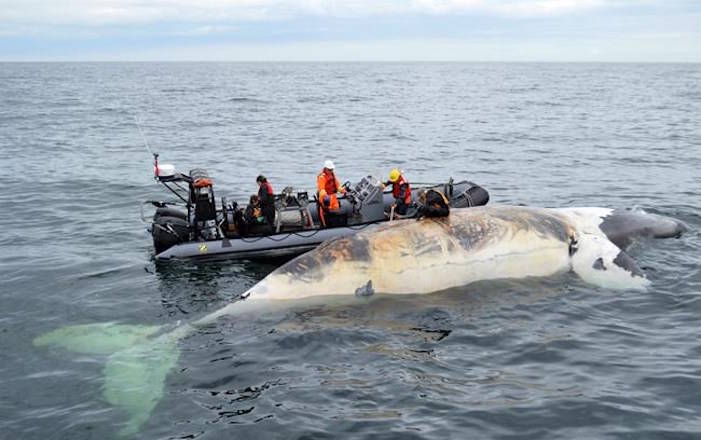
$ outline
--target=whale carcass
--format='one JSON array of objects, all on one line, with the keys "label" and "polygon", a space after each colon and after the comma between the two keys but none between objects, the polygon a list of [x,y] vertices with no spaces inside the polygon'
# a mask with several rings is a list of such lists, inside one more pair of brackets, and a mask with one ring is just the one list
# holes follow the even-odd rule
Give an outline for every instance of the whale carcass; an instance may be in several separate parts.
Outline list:
[{"label": "whale carcass", "polygon": [[491,206],[452,210],[448,218],[396,221],[343,238],[332,240],[278,268],[242,295],[240,299],[196,321],[169,329],[153,326],[133,326],[114,324],[93,324],[65,327],[38,337],[34,342],[37,346],[54,345],[85,353],[110,354],[106,365],[104,394],[107,401],[126,410],[131,417],[121,433],[128,434],[138,431],[162,396],[164,382],[169,370],[176,365],[179,355],[177,342],[200,327],[214,322],[223,315],[240,315],[289,304],[298,304],[316,300],[324,303],[342,298],[353,300],[377,294],[416,294],[429,293],[482,280],[547,276],[570,270],[587,282],[607,288],[643,288],[650,282],[624,250],[639,237],[666,238],[679,236],[687,229],[684,224],[674,219],[640,211],[620,211],[602,208],[573,208],[551,209],[503,206]]}]

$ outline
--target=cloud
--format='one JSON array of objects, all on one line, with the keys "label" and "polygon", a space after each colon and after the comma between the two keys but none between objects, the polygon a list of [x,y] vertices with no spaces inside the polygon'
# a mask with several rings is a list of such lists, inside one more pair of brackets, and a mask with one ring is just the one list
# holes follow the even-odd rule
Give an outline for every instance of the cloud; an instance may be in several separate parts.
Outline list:
[{"label": "cloud", "polygon": [[499,1],[479,0],[414,0],[417,11],[437,14],[460,13],[475,12],[508,16],[525,17],[548,16],[577,12],[606,6],[605,0],[503,0]]},{"label": "cloud", "polygon": [[290,0],[24,0],[0,0],[0,60],[31,59],[115,59],[320,60],[325,59],[368,60],[570,60],[574,59],[629,60],[699,60],[701,5],[696,0]]},{"label": "cloud", "polygon": [[215,35],[228,34],[237,32],[239,28],[235,26],[219,25],[206,25],[179,31],[175,31],[170,34],[177,36],[204,36]]},{"label": "cloud", "polygon": [[181,21],[214,23],[281,20],[287,20],[305,16],[345,18],[383,16],[401,14],[423,14],[432,15],[477,13],[519,17],[550,16],[604,7],[612,2],[601,0],[370,0],[164,0],[27,0],[20,2],[13,0],[0,0],[0,23],[96,26],[113,25],[140,25],[153,23]]},{"label": "cloud", "polygon": [[[505,38],[477,38],[465,40],[445,39],[425,39],[322,41],[289,42],[283,43],[263,43],[188,45],[173,46],[167,53],[155,48],[102,50],[96,51],[94,59],[102,61],[169,61],[174,59],[182,61],[282,61],[300,62],[311,61],[369,61],[376,62],[399,61],[475,61],[479,62],[508,61],[566,61],[643,62],[652,60],[666,62],[701,61],[694,51],[695,45],[694,36],[671,34],[633,35],[625,37],[584,39],[572,39],[554,46],[549,38],[523,42]],[[91,54],[85,53],[89,60]]]}]

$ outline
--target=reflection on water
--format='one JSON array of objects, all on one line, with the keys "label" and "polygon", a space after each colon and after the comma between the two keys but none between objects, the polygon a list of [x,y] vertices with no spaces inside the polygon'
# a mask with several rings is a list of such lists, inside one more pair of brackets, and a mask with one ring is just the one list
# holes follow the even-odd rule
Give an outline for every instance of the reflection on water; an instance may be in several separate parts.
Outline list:
[{"label": "reflection on water", "polygon": [[212,306],[224,304],[234,299],[277,267],[275,261],[261,262],[243,261],[198,262],[190,261],[154,262],[148,270],[153,270],[158,279],[158,289],[161,294],[162,304],[170,316],[195,314],[205,311]]}]

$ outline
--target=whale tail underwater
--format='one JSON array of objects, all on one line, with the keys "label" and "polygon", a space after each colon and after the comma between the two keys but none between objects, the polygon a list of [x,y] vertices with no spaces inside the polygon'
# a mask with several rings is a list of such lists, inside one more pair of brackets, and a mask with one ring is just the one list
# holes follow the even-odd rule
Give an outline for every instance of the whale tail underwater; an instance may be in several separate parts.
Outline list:
[{"label": "whale tail underwater", "polygon": [[573,208],[551,209],[500,206],[454,209],[448,218],[397,221],[347,237],[332,240],[278,268],[232,303],[196,321],[174,327],[121,325],[116,323],[93,324],[64,327],[38,337],[34,341],[35,346],[57,346],[74,352],[106,355],[104,395],[107,402],[125,411],[130,418],[119,434],[125,436],[138,432],[162,396],[167,375],[179,360],[179,341],[199,328],[215,322],[220,316],[245,314],[313,301],[353,301],[376,294],[413,294],[434,292],[483,280],[506,278],[541,277],[569,270],[587,282],[606,288],[644,288],[649,282],[625,251],[636,239],[678,237],[688,229],[683,223],[674,219],[640,211],[623,211],[600,208]]}]

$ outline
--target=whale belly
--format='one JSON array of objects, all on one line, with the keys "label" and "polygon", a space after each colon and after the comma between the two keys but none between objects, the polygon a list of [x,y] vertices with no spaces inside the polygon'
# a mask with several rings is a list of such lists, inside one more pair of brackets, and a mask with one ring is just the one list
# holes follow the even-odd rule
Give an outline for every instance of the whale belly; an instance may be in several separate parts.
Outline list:
[{"label": "whale belly", "polygon": [[408,255],[389,265],[381,258],[377,265],[370,270],[368,280],[371,280],[377,291],[385,293],[428,293],[466,285],[478,281],[500,279],[549,276],[570,269],[569,244],[554,238],[535,236],[527,232],[519,232],[512,237],[471,252],[455,247],[445,246],[439,251],[418,256]]}]

